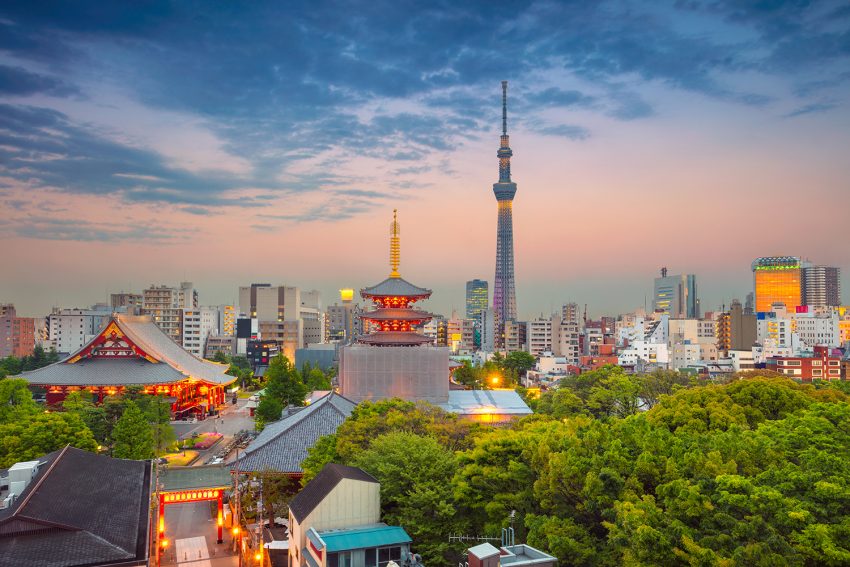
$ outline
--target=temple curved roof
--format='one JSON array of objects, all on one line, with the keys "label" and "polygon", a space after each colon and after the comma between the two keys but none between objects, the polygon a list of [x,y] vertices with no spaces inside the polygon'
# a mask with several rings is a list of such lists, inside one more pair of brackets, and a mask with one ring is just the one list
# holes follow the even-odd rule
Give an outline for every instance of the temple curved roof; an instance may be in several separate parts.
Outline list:
[{"label": "temple curved roof", "polygon": [[368,287],[361,290],[361,296],[365,298],[372,297],[400,296],[415,297],[427,297],[431,295],[432,291],[428,289],[419,287],[414,285],[400,277],[390,277],[374,286]]},{"label": "temple curved roof", "polygon": [[429,320],[434,317],[428,312],[406,308],[383,308],[363,313],[361,316],[362,318],[374,321],[411,320],[416,320],[420,321]]},{"label": "temple curved roof", "polygon": [[[38,369],[21,373],[20,377],[31,384],[80,386],[133,385],[165,384],[191,379],[215,385],[228,385],[237,379],[227,374],[228,366],[198,358],[178,345],[155,324],[149,316],[116,315],[97,335],[81,349],[64,360]],[[143,350],[143,355],[116,356],[107,358],[89,357],[92,348],[103,341],[104,336],[116,327],[136,348]]]}]

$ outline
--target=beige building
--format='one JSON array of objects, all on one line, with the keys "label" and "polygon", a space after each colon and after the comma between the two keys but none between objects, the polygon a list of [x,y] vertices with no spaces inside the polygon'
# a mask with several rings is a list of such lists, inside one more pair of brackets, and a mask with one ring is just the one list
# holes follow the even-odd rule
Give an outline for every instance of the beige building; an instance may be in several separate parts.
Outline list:
[{"label": "beige building", "polygon": [[292,500],[289,507],[289,566],[345,566],[376,567],[394,561],[400,565],[407,558],[417,563],[410,552],[411,539],[402,527],[389,526],[380,522],[380,483],[362,469],[329,463]]}]

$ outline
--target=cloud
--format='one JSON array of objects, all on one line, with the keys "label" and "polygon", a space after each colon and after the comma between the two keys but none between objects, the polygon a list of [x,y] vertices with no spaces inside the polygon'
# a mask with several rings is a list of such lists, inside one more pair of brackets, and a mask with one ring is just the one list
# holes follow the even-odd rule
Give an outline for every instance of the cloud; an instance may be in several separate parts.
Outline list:
[{"label": "cloud", "polygon": [[21,67],[14,67],[0,64],[0,95],[15,96],[24,96],[39,93],[63,97],[81,94],[79,89],[59,79],[31,72]]},{"label": "cloud", "polygon": [[590,132],[586,129],[582,127],[573,125],[555,125],[553,126],[548,126],[537,129],[536,131],[545,135],[565,137],[574,140],[583,140],[590,137]]},{"label": "cloud", "polygon": [[819,113],[826,112],[836,107],[837,103],[812,103],[800,107],[782,116],[785,118],[793,118],[808,114]]},{"label": "cloud", "polygon": [[15,234],[20,237],[44,240],[73,241],[126,242],[138,242],[143,241],[157,243],[169,243],[188,236],[187,231],[175,231],[173,227],[165,228],[161,226],[145,224],[93,222],[76,219],[29,216],[16,223],[9,223]]}]

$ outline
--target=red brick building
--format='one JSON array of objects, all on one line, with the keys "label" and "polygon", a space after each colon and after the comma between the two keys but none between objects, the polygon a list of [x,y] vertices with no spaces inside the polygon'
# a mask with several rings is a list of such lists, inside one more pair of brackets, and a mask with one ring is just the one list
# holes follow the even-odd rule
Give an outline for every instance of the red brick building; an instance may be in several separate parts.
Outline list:
[{"label": "red brick building", "polygon": [[814,380],[842,380],[841,369],[841,355],[839,350],[823,346],[816,346],[811,356],[772,357],[767,359],[766,368],[796,379],[806,382]]}]

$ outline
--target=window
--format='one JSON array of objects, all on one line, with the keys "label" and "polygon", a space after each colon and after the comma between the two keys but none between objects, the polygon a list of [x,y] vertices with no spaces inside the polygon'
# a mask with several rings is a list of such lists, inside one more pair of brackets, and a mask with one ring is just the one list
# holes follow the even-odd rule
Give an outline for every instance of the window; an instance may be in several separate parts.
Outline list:
[{"label": "window", "polygon": [[391,560],[394,561],[399,562],[401,558],[401,548],[396,546],[397,547],[390,547],[380,548],[378,551],[378,567],[385,567]]},{"label": "window", "polygon": [[376,555],[376,549],[372,548],[373,549],[365,549],[365,567],[376,567],[377,556]]},{"label": "window", "polygon": [[822,370],[818,369],[813,369],[812,372],[812,376],[822,376]]}]

